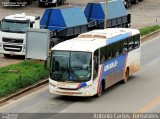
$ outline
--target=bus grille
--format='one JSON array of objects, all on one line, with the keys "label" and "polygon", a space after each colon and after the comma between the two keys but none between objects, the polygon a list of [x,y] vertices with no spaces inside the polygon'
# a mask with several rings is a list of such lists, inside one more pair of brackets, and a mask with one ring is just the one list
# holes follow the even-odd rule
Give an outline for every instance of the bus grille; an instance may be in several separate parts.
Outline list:
[{"label": "bus grille", "polygon": [[8,51],[21,52],[22,48],[22,46],[18,46],[8,45],[3,45],[4,50],[7,51]]},{"label": "bus grille", "polygon": [[2,38],[3,43],[4,42],[11,43],[23,43],[23,39],[19,39],[9,38]]},{"label": "bus grille", "polygon": [[77,90],[77,88],[72,89],[74,88],[64,88],[58,87],[59,89],[64,90]]}]

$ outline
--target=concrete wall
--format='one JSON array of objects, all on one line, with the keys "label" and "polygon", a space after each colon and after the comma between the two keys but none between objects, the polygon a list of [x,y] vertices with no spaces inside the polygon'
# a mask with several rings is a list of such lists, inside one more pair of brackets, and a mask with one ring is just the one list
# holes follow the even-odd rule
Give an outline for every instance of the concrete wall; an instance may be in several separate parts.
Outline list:
[{"label": "concrete wall", "polygon": [[66,0],[66,2],[72,5],[72,4],[75,5],[84,5],[88,3],[89,2],[103,2],[107,0]]}]

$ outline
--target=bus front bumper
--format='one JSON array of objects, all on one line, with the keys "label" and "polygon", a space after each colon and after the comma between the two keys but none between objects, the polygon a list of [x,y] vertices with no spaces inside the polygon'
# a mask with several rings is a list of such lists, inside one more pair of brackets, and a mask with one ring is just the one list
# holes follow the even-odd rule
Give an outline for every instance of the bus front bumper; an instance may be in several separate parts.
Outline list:
[{"label": "bus front bumper", "polygon": [[95,95],[94,91],[88,88],[89,89],[82,89],[84,88],[79,89],[75,89],[71,90],[71,89],[68,90],[64,89],[66,90],[59,88],[51,83],[49,83],[49,92],[53,94],[59,95],[70,96],[78,96],[87,97],[94,96]]}]

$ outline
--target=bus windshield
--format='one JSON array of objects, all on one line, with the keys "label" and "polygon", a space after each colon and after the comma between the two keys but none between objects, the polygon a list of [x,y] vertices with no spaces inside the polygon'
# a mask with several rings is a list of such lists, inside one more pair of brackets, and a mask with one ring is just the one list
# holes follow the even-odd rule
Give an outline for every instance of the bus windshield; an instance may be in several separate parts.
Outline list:
[{"label": "bus windshield", "polygon": [[20,33],[25,33],[26,32],[26,28],[29,27],[29,22],[22,22],[8,21],[3,21],[2,23],[1,30],[5,32],[9,32]]},{"label": "bus windshield", "polygon": [[51,79],[58,81],[67,82],[67,81],[76,82],[80,82],[89,81],[91,78],[91,53],[87,52],[83,52],[67,51],[52,51],[52,55],[51,68],[52,69],[50,75]]}]

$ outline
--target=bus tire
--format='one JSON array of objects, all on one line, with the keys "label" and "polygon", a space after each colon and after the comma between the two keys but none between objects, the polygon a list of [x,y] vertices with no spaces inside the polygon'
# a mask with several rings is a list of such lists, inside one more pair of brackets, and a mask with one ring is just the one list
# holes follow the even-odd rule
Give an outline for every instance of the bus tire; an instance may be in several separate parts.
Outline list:
[{"label": "bus tire", "polygon": [[100,84],[99,90],[97,94],[96,93],[96,97],[100,97],[102,95],[103,89],[102,84]]},{"label": "bus tire", "polygon": [[129,71],[128,67],[125,74],[125,78],[122,80],[123,84],[127,83],[129,76]]},{"label": "bus tire", "polygon": [[101,85],[100,83],[99,91],[96,95],[96,97],[100,97],[105,89],[105,80],[102,80]]}]

